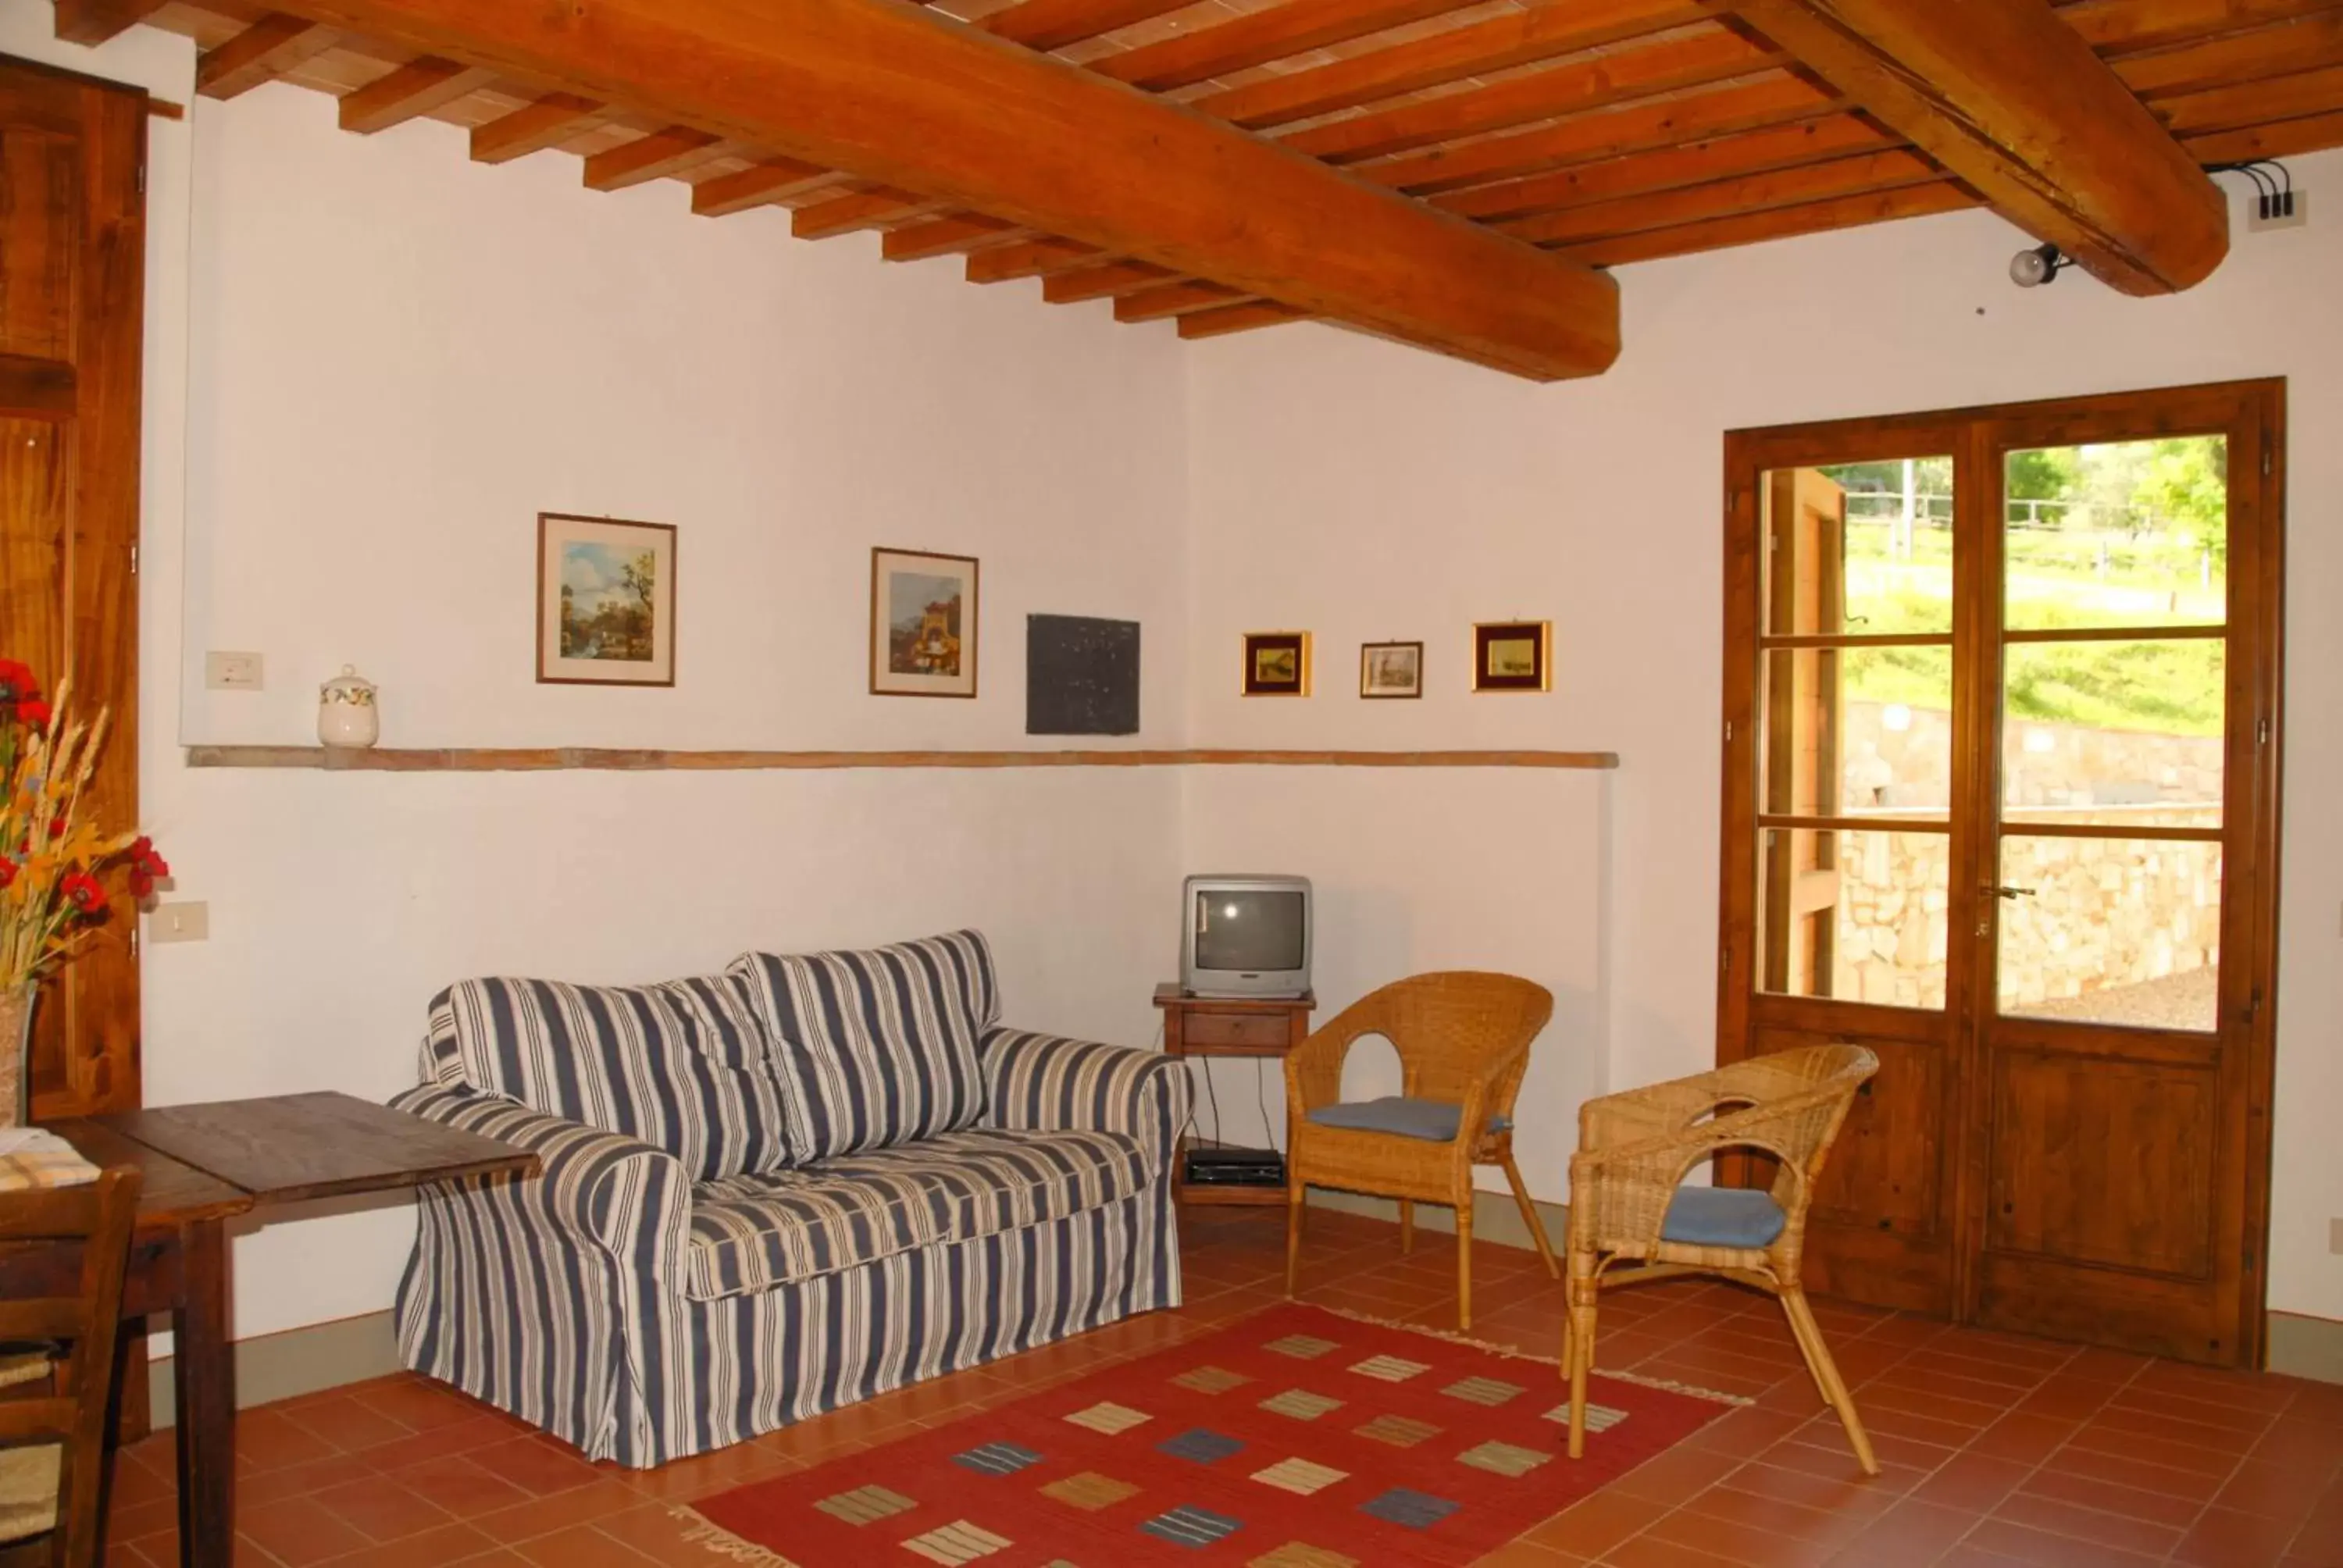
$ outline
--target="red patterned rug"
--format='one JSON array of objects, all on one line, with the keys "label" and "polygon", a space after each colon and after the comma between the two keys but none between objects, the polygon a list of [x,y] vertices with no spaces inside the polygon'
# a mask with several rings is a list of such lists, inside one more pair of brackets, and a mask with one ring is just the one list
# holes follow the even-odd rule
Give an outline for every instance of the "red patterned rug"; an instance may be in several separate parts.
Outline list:
[{"label": "red patterned rug", "polygon": [[1287,1305],[913,1436],[699,1503],[710,1548],[745,1562],[809,1568],[980,1563],[982,1568],[1133,1568],[1143,1563],[1268,1568],[1374,1568],[1395,1563],[1468,1564],[1723,1414],[1733,1402],[1596,1374],[1590,1391],[1588,1452],[1575,1462],[1564,1454],[1568,1403],[1553,1363],[1303,1305]]}]

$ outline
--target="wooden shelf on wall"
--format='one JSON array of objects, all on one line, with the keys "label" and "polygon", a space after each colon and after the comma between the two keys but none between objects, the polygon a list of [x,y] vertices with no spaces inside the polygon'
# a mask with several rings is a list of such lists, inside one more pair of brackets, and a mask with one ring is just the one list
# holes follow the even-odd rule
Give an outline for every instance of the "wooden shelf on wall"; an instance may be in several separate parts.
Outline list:
[{"label": "wooden shelf on wall", "polygon": [[1193,766],[1197,765],[1611,769],[1618,766],[1616,753],[1546,750],[1463,749],[1436,750],[1109,749],[953,750],[676,750],[583,748],[338,749],[315,746],[199,745],[186,749],[188,767],[375,771],[704,770]]}]

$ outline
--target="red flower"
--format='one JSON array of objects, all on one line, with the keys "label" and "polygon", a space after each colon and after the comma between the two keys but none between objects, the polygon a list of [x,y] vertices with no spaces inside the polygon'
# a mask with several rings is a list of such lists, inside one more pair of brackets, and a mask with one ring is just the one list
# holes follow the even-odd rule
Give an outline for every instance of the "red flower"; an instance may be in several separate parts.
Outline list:
[{"label": "red flower", "polygon": [[0,659],[0,704],[15,704],[36,699],[38,696],[38,684],[36,677],[28,666],[14,659]]},{"label": "red flower", "polygon": [[102,886],[85,871],[75,870],[67,874],[59,884],[59,890],[67,903],[85,917],[95,918],[105,913],[108,899]]},{"label": "red flower", "polygon": [[170,875],[170,867],[155,849],[150,837],[141,835],[129,846],[126,854],[135,870],[150,878]]},{"label": "red flower", "polygon": [[53,720],[53,711],[49,703],[37,698],[19,701],[16,706],[17,718],[24,723],[36,730],[45,731]]},{"label": "red flower", "polygon": [[16,862],[0,856],[0,890],[5,890],[13,883],[17,873]]},{"label": "red flower", "polygon": [[150,897],[155,888],[155,881],[153,877],[141,869],[133,867],[128,878],[128,888],[134,899],[142,901]]},{"label": "red flower", "polygon": [[61,815],[51,819],[48,829],[48,837],[53,839],[62,838],[67,829],[67,820]]}]

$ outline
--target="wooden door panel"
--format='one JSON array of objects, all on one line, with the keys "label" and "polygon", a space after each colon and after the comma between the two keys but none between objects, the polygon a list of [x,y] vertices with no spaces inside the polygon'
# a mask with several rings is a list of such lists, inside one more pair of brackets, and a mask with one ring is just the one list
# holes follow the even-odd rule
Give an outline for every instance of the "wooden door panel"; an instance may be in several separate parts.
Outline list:
[{"label": "wooden door panel", "polygon": [[[140,91],[0,57],[0,655],[30,663],[52,692],[69,680],[76,715],[111,712],[111,734],[85,797],[89,810],[108,826],[137,821],[136,592],[145,243],[143,179],[146,98]],[[34,1114],[42,1120],[133,1108],[140,1101],[136,907],[124,897],[93,942],[45,985],[35,1013],[31,1070]]]},{"label": "wooden door panel", "polygon": [[1999,1052],[1993,1067],[1994,1131],[1986,1232],[1988,1249],[2202,1280],[2210,1276],[2213,1223],[2209,1156],[2218,1146],[2219,1083],[2210,1067],[2188,1070],[2157,1062],[2113,1060],[2093,1055]]}]

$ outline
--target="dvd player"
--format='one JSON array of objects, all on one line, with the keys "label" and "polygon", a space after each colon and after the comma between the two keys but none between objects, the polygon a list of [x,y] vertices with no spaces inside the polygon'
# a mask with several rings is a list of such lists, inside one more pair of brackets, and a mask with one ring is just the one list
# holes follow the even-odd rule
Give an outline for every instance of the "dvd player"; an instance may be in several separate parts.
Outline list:
[{"label": "dvd player", "polygon": [[1286,1181],[1284,1159],[1277,1150],[1233,1146],[1201,1146],[1191,1148],[1185,1155],[1185,1181],[1191,1184],[1232,1186],[1282,1187]]}]

